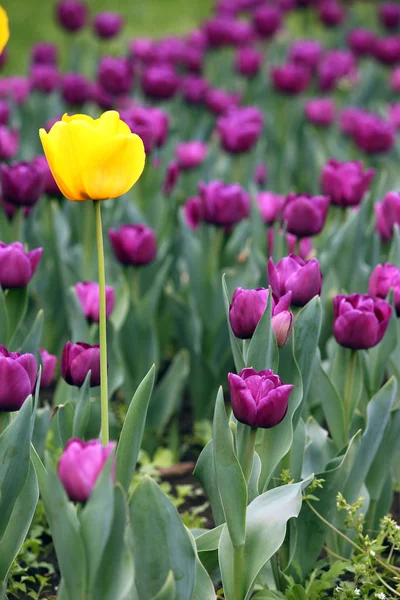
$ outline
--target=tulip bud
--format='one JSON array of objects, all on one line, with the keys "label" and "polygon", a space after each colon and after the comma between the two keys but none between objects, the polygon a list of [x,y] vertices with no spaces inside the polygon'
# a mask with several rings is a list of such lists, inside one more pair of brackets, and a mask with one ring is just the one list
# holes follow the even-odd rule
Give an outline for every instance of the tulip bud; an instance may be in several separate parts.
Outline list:
[{"label": "tulip bud", "polygon": [[85,443],[79,439],[75,438],[69,440],[58,463],[57,471],[59,477],[70,500],[74,502],[84,502],[88,500],[105,465],[110,455],[115,448],[116,442],[109,442],[105,448],[99,440],[91,440]]},{"label": "tulip bud", "polygon": [[400,38],[394,35],[389,37],[381,38],[375,38],[375,42],[373,48],[373,54],[376,59],[385,65],[394,65],[399,62],[400,58]]},{"label": "tulip bud", "polygon": [[335,119],[335,104],[334,100],[327,98],[316,98],[306,102],[305,107],[305,114],[308,120],[314,125],[322,127],[331,125]]},{"label": "tulip bud", "polygon": [[152,230],[146,226],[141,224],[134,225],[121,225],[118,230],[110,229],[108,232],[109,237],[114,253],[118,261],[125,265],[131,265],[138,266],[147,265],[155,259],[157,250],[156,236]]},{"label": "tulip bud", "polygon": [[278,347],[284,346],[287,342],[289,338],[291,332],[293,321],[293,313],[284,309],[282,312],[275,314],[271,320],[271,324],[275,335]]},{"label": "tulip bud", "polygon": [[48,94],[52,92],[58,87],[59,81],[59,74],[56,66],[48,64],[33,64],[30,71],[30,80],[32,89],[37,90],[45,94]]},{"label": "tulip bud", "polygon": [[306,90],[311,81],[311,75],[309,70],[297,64],[292,64],[288,63],[288,64],[273,68],[271,72],[273,85],[279,91],[286,94],[293,95],[298,94]]},{"label": "tulip bud", "polygon": [[293,43],[289,52],[289,59],[291,62],[307,68],[313,71],[317,66],[323,51],[323,47],[321,43],[315,40],[300,40]]},{"label": "tulip bud", "polygon": [[354,29],[349,32],[347,39],[347,43],[354,54],[361,56],[368,55],[372,53],[375,42],[375,33],[367,29]]},{"label": "tulip bud", "polygon": [[152,38],[146,37],[141,38],[137,38],[132,41],[129,46],[130,54],[133,58],[144,63],[148,63],[152,60],[154,51],[154,42]]},{"label": "tulip bud", "polygon": [[386,152],[392,148],[395,142],[395,129],[392,124],[377,116],[372,114],[360,115],[355,123],[354,140],[357,146],[363,151],[367,153],[374,154]]},{"label": "tulip bud", "polygon": [[334,316],[333,332],[336,340],[340,345],[355,350],[371,348],[379,343],[383,337],[389,324],[392,310],[390,304],[384,300],[375,300],[368,295],[352,294],[348,296],[342,295],[338,295],[333,298]]},{"label": "tulip bud", "polygon": [[256,166],[254,173],[253,179],[255,183],[259,186],[263,186],[265,184],[268,177],[268,169],[267,165],[262,163],[258,163]]},{"label": "tulip bud", "polygon": [[268,280],[273,292],[278,298],[283,296],[290,292],[292,293],[291,301],[294,306],[303,306],[309,302],[314,296],[320,295],[322,286],[322,275],[319,262],[316,258],[305,261],[298,256],[293,254],[283,258],[275,265],[271,257],[268,262]]},{"label": "tulip bud", "polygon": [[373,271],[369,280],[368,293],[371,297],[376,298],[386,299],[391,288],[395,288],[400,285],[400,270],[397,266],[387,263],[383,264],[385,265],[378,264]]},{"label": "tulip bud", "polygon": [[400,193],[394,192],[389,192],[384,198],[382,202],[375,204],[376,222],[376,226],[377,230],[385,243],[392,238],[394,227],[396,224],[400,226]]},{"label": "tulip bud", "polygon": [[251,368],[245,368],[238,375],[231,373],[228,374],[228,378],[233,412],[237,420],[252,427],[271,428],[279,424],[283,419],[287,413],[289,398],[294,385],[284,385],[278,375],[274,374],[272,370],[265,370],[258,372]]},{"label": "tulip bud", "polygon": [[78,0],[61,0],[57,6],[57,18],[60,25],[68,31],[73,32],[80,30],[85,26],[88,13],[87,6]]},{"label": "tulip bud", "polygon": [[400,7],[397,2],[389,1],[381,5],[379,9],[379,16],[380,20],[384,27],[388,29],[397,29],[400,24]]},{"label": "tulip bud", "polygon": [[61,87],[62,95],[66,103],[73,106],[81,106],[90,100],[92,95],[92,87],[86,77],[78,73],[67,73],[62,76]]},{"label": "tulip bud", "polygon": [[194,75],[187,75],[182,81],[182,94],[185,101],[190,104],[203,104],[205,100],[207,93],[209,89],[209,84],[207,80],[202,77]]},{"label": "tulip bud", "polygon": [[256,76],[259,72],[263,61],[263,57],[261,53],[257,50],[251,47],[244,47],[238,49],[236,53],[235,62],[235,68],[236,72],[248,78],[252,78]]},{"label": "tulip bud", "polygon": [[58,50],[57,45],[45,42],[40,42],[32,47],[31,55],[33,64],[39,64],[56,65],[58,61]]},{"label": "tulip bud", "polygon": [[129,62],[125,58],[121,57],[104,56],[100,61],[97,72],[97,76],[98,82],[103,89],[107,92],[114,95],[121,95],[130,93],[133,83],[133,69]]},{"label": "tulip bud", "polygon": [[146,153],[154,149],[154,147],[159,147],[163,146],[168,136],[169,122],[169,115],[163,110],[156,107],[152,107],[135,105],[127,108],[120,111],[120,117],[129,127],[132,133],[135,133],[141,137],[145,147]]},{"label": "tulip bud", "polygon": [[360,204],[375,175],[375,170],[371,169],[363,170],[363,165],[361,161],[341,162],[335,159],[330,159],[323,168],[321,176],[321,186],[323,194],[330,197],[332,204],[343,206],[355,206]]},{"label": "tulip bud", "polygon": [[104,39],[109,39],[117,36],[120,32],[124,22],[122,17],[117,13],[110,11],[106,11],[97,14],[94,19],[94,30],[97,36]]},{"label": "tulip bud", "polygon": [[257,203],[263,220],[265,224],[270,225],[274,224],[276,220],[280,220],[283,207],[285,203],[285,197],[281,195],[272,192],[264,191],[257,194]]},{"label": "tulip bud", "polygon": [[215,88],[211,89],[207,92],[205,100],[207,108],[213,113],[217,115],[221,115],[227,113],[231,109],[237,106],[241,98],[241,94],[238,92],[233,92],[231,93],[221,88]]},{"label": "tulip bud", "polygon": [[19,132],[16,130],[12,130],[8,129],[5,125],[0,125],[0,160],[8,160],[14,157],[18,151],[19,145]]},{"label": "tulip bud", "polygon": [[338,25],[342,22],[345,17],[345,12],[341,5],[335,0],[323,0],[319,7],[319,15],[320,19],[326,26],[330,27],[334,27]]},{"label": "tulip bud", "polygon": [[[85,316],[88,321],[98,323],[99,321],[100,306],[99,285],[97,282],[84,281],[76,284],[75,286],[75,290],[81,305],[82,310]],[[106,318],[109,318],[115,306],[115,291],[113,287],[109,286],[105,286],[106,304]]]},{"label": "tulip bud", "polygon": [[262,112],[256,107],[246,107],[244,108],[238,108],[219,118],[217,124],[217,129],[220,136],[223,148],[227,151],[235,154],[249,151],[257,142],[262,133],[264,120]]},{"label": "tulip bud", "polygon": [[283,16],[280,10],[272,6],[261,6],[254,11],[253,21],[254,27],[259,36],[263,38],[270,38],[274,36],[277,31],[281,28],[282,24]]},{"label": "tulip bud", "polygon": [[180,169],[178,163],[172,160],[168,165],[163,186],[163,192],[166,196],[170,196],[174,190],[178,182],[180,175]]},{"label": "tulip bud", "polygon": [[43,250],[42,248],[38,248],[25,253],[23,245],[19,242],[14,242],[8,245],[0,241],[0,285],[3,289],[18,288],[25,287],[33,277],[39,263]]},{"label": "tulip bud", "polygon": [[38,369],[35,357],[31,354],[21,354],[18,352],[10,352],[2,345],[0,345],[0,412],[13,412],[19,410],[26,399],[34,392]]},{"label": "tulip bud", "polygon": [[184,170],[189,170],[195,168],[204,162],[208,151],[208,147],[206,143],[197,140],[178,143],[175,149],[176,156],[179,167]]},{"label": "tulip bud", "polygon": [[1,179],[3,200],[21,206],[33,206],[39,199],[44,190],[45,183],[41,170],[33,163],[22,162],[15,163],[10,166],[5,165],[1,165]]},{"label": "tulip bud", "polygon": [[199,183],[199,193],[203,207],[204,221],[219,226],[229,229],[238,222],[248,217],[250,210],[250,197],[239,184],[225,184],[221,181],[212,181],[206,184],[204,183]]},{"label": "tulip bud", "polygon": [[180,79],[173,67],[167,64],[157,64],[146,68],[143,72],[141,82],[144,94],[151,98],[159,100],[166,100],[172,98],[176,93],[180,85]]},{"label": "tulip bud", "polygon": [[199,227],[200,223],[203,219],[203,207],[201,199],[198,197],[195,197],[188,199],[183,208],[186,222],[191,229],[195,230]]},{"label": "tulip bud", "polygon": [[94,345],[92,346],[83,342],[73,343],[69,341],[64,346],[61,359],[61,375],[68,384],[80,387],[82,386],[89,371],[91,370],[90,387],[95,387],[100,385],[100,345]]},{"label": "tulip bud", "polygon": [[344,50],[331,50],[324,54],[318,66],[318,86],[321,92],[326,92],[334,89],[341,80],[345,78],[352,79],[356,77],[357,71],[355,59],[352,53]]},{"label": "tulip bud", "polygon": [[283,220],[286,224],[288,232],[300,237],[307,237],[317,235],[323,228],[328,212],[330,201],[329,197],[325,196],[317,196],[313,197],[306,194],[297,195],[292,193],[287,196],[283,211]]},{"label": "tulip bud", "polygon": [[44,349],[40,348],[39,350],[41,358],[42,364],[42,370],[40,384],[40,388],[49,388],[51,384],[54,377],[55,368],[57,363],[57,357],[49,353]]}]

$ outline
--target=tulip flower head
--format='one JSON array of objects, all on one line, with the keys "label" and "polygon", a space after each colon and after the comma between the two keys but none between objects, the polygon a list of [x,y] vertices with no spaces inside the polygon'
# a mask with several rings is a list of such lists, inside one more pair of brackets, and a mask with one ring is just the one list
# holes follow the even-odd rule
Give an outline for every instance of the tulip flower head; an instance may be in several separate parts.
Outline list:
[{"label": "tulip flower head", "polygon": [[42,247],[26,252],[23,246],[20,242],[14,242],[8,245],[0,241],[0,286],[4,289],[18,288],[25,287],[32,278],[38,266],[43,251]]},{"label": "tulip flower head", "polygon": [[323,127],[331,125],[335,119],[335,103],[333,99],[327,98],[315,98],[306,102],[305,107],[305,114],[307,119],[316,126]]},{"label": "tulip flower head", "polygon": [[144,145],[140,137],[132,133],[127,125],[122,121],[116,111],[107,111],[97,120],[85,115],[62,116],[62,121],[56,122],[47,134],[44,129],[40,129],[40,136],[46,157],[55,180],[66,198],[74,201],[95,200],[103,200],[117,197],[127,192],[136,182],[144,169],[145,159]]},{"label": "tulip flower head", "polygon": [[51,354],[41,347],[39,350],[42,363],[42,370],[40,384],[40,388],[48,388],[52,383],[57,362],[57,356]]},{"label": "tulip flower head", "polygon": [[382,239],[385,242],[389,241],[392,237],[395,225],[400,226],[400,193],[391,191],[386,194],[382,202],[375,204],[376,222],[376,228]]},{"label": "tulip flower head", "polygon": [[94,30],[97,36],[104,39],[109,39],[117,36],[120,32],[124,22],[123,18],[117,13],[110,11],[106,11],[97,14],[94,19]]},{"label": "tulip flower head", "polygon": [[329,196],[333,204],[345,207],[348,206],[356,206],[361,202],[375,175],[375,169],[369,169],[363,170],[363,166],[361,161],[341,162],[335,159],[330,159],[323,168],[321,175],[321,186],[323,194]]},{"label": "tulip flower head", "polygon": [[8,41],[9,37],[9,27],[7,14],[3,7],[1,5],[0,8],[0,53],[2,53]]},{"label": "tulip flower head", "polygon": [[31,206],[36,204],[44,190],[45,184],[44,178],[42,172],[34,162],[30,163],[26,162],[16,162],[9,166],[5,164],[1,165],[1,179],[3,199],[7,202],[20,206]]},{"label": "tulip flower head", "polygon": [[18,352],[10,352],[2,345],[0,345],[0,412],[11,412],[19,410],[26,399],[34,390],[37,377],[38,366],[35,357],[31,354],[21,354]]},{"label": "tulip flower head", "polygon": [[390,289],[394,289],[400,287],[400,268],[395,265],[386,262],[384,265],[380,264],[377,265],[370,276],[368,288],[368,294],[374,298],[386,299],[389,293]]},{"label": "tulip flower head", "polygon": [[315,257],[307,261],[291,253],[288,257],[283,258],[275,265],[271,257],[268,262],[268,280],[272,290],[278,298],[284,296],[289,292],[292,294],[291,301],[294,306],[303,306],[309,302],[314,296],[320,295],[322,286],[322,275],[319,262]]},{"label": "tulip flower head", "polygon": [[133,225],[121,225],[118,230],[111,229],[107,232],[115,255],[118,261],[124,265],[143,266],[149,264],[155,259],[157,251],[157,244],[156,237],[152,229],[142,224],[137,224]]},{"label": "tulip flower head", "polygon": [[229,231],[235,224],[248,217],[250,210],[250,197],[239,184],[227,184],[217,180],[206,183],[200,182],[198,187],[203,209],[203,217],[204,221],[224,228]]},{"label": "tulip flower head", "polygon": [[56,14],[59,24],[66,30],[70,32],[78,31],[85,26],[88,14],[88,9],[85,3],[81,2],[78,0],[60,0],[56,8]]},{"label": "tulip flower head", "polygon": [[68,384],[80,387],[82,386],[89,371],[91,371],[90,386],[95,387],[100,386],[100,346],[96,345],[92,346],[83,342],[73,343],[69,341],[64,346],[61,359],[61,374],[63,378]]},{"label": "tulip flower head", "polygon": [[75,438],[69,440],[59,461],[57,469],[58,475],[70,500],[74,502],[84,502],[88,500],[103,469],[110,455],[115,450],[116,442],[109,442],[105,448],[99,440],[91,440],[87,442]]},{"label": "tulip flower head", "polygon": [[263,220],[265,224],[270,225],[274,224],[278,220],[280,220],[283,207],[285,203],[285,197],[281,195],[272,192],[266,191],[260,191],[257,196],[257,203]]},{"label": "tulip flower head", "polygon": [[384,300],[375,300],[368,295],[352,294],[348,296],[338,295],[333,298],[334,316],[333,332],[336,340],[340,345],[355,350],[371,348],[379,343],[382,339],[387,329],[390,319],[392,310],[390,304]]},{"label": "tulip flower head", "polygon": [[[86,281],[80,282],[75,285],[75,290],[83,312],[86,318],[90,322],[97,323],[99,322],[100,300],[99,284],[97,282]],[[106,318],[108,319],[114,309],[115,303],[115,291],[113,287],[109,286],[105,286],[106,308]]]},{"label": "tulip flower head", "polygon": [[285,385],[278,375],[274,374],[272,370],[265,370],[258,372],[251,368],[245,368],[238,375],[231,373],[228,374],[228,378],[233,412],[237,420],[252,427],[271,428],[279,424],[283,419],[287,413],[289,398],[294,385]]},{"label": "tulip flower head", "polygon": [[317,235],[322,229],[325,223],[329,207],[330,201],[329,197],[325,196],[317,196],[313,197],[306,194],[297,195],[292,193],[286,197],[286,201],[283,210],[283,220],[286,224],[288,232],[300,237],[307,237]]},{"label": "tulip flower head", "polygon": [[195,168],[204,162],[208,152],[208,147],[206,143],[196,140],[186,142],[182,142],[176,145],[175,152],[179,167],[183,170],[189,170]]}]

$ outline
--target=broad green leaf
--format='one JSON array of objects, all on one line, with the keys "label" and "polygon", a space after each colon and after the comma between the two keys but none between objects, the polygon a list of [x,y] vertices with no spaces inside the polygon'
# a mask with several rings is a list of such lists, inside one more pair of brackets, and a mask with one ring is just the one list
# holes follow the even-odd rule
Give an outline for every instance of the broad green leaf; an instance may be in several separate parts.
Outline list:
[{"label": "broad green leaf", "polygon": [[175,593],[176,589],[174,576],[172,571],[170,571],[164,584],[161,589],[154,598],[154,600],[175,600]]},{"label": "broad green leaf", "polygon": [[214,521],[217,526],[223,524],[225,521],[225,517],[219,493],[215,469],[213,454],[213,443],[211,439],[207,444],[200,454],[195,467],[194,474],[203,486],[207,493],[207,496],[210,502],[213,515]]},{"label": "broad green leaf", "polygon": [[205,568],[200,560],[197,556],[196,547],[196,542],[193,536],[190,531],[187,531],[189,537],[191,541],[196,557],[196,562],[195,583],[193,593],[191,600],[215,600],[215,595],[214,586]]},{"label": "broad green leaf", "polygon": [[37,409],[35,420],[34,427],[32,435],[32,443],[35,449],[39,456],[42,456],[45,448],[46,437],[50,427],[50,417],[51,413],[50,409],[47,405],[46,407]]},{"label": "broad green leaf", "polygon": [[302,379],[304,397],[307,397],[309,387],[311,379],[313,365],[315,358],[321,327],[322,317],[321,302],[319,296],[316,296],[305,305],[295,317],[294,326],[294,341],[295,355]]},{"label": "broad green leaf", "polygon": [[132,528],[134,560],[135,564],[135,584],[140,600],[152,600],[164,584],[169,571],[173,571],[176,588],[176,600],[187,600],[191,598],[194,589],[196,566],[196,556],[189,536],[175,507],[157,484],[147,476],[135,489],[130,504],[130,515]]},{"label": "broad green leaf", "polygon": [[275,334],[271,324],[272,314],[272,293],[270,287],[267,304],[263,314],[251,339],[245,359],[246,366],[251,367],[258,371],[270,369],[277,373],[279,362],[279,353]]},{"label": "broad green leaf", "polygon": [[13,340],[25,316],[28,305],[28,287],[8,289],[4,296],[7,314],[8,328],[8,340],[7,345],[11,350],[13,347]]},{"label": "broad green leaf", "polygon": [[308,442],[305,452],[303,469],[302,474],[303,477],[307,476],[311,473],[315,473],[324,472],[326,465],[335,457],[335,446],[331,439],[328,436],[328,432],[312,417],[310,417],[306,425]]},{"label": "broad green leaf", "polygon": [[219,526],[204,533],[197,537],[195,541],[198,553],[205,552],[214,550],[218,549],[219,541],[225,524]]},{"label": "broad green leaf", "polygon": [[90,383],[91,371],[89,370],[86,376],[84,383],[78,391],[73,420],[72,437],[76,437],[84,440],[84,437],[89,420],[90,412]]},{"label": "broad green leaf", "polygon": [[160,266],[151,286],[151,287],[141,300],[139,308],[139,319],[147,322],[152,319],[158,306],[163,289],[166,277],[167,277],[172,261],[172,256],[168,256]]},{"label": "broad green leaf", "polygon": [[120,483],[126,491],[128,490],[135,470],[138,455],[140,450],[147,412],[148,407],[154,384],[155,369],[153,365],[137,389],[133,397],[128,410],[121,433],[116,456],[116,481]]},{"label": "broad green leaf", "polygon": [[223,290],[225,311],[227,320],[227,324],[229,332],[230,339],[232,352],[237,373],[239,373],[246,366],[240,346],[238,341],[233,332],[230,324],[229,315],[230,302],[228,290],[227,288],[225,274],[224,274],[222,278],[222,286]]},{"label": "broad green leaf", "polygon": [[396,316],[395,308],[393,308],[391,318],[386,332],[381,342],[369,350],[368,355],[368,370],[369,388],[370,396],[374,395],[379,389],[384,380],[385,368],[390,356],[396,347],[397,343]]},{"label": "broad green leaf", "polygon": [[59,406],[57,412],[57,418],[58,430],[61,441],[64,448],[69,439],[71,439],[73,436],[74,416],[75,412],[72,404],[68,402],[64,404]]}]

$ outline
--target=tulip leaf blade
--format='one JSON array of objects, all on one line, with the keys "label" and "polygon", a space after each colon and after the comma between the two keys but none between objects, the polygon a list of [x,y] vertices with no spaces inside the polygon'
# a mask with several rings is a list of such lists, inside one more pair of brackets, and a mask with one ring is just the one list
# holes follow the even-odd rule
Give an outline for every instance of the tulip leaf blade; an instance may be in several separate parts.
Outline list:
[{"label": "tulip leaf blade", "polygon": [[296,315],[294,323],[295,356],[301,374],[303,386],[303,392],[305,399],[307,396],[312,374],[312,369],[316,354],[321,329],[322,317],[322,311],[320,297],[315,295]]},{"label": "tulip leaf blade", "polygon": [[58,431],[63,447],[67,444],[68,440],[73,437],[74,415],[74,409],[70,402],[66,402],[66,403],[57,407],[57,417]]},{"label": "tulip leaf blade", "polygon": [[239,343],[232,330],[230,323],[229,314],[230,302],[228,289],[226,283],[226,276],[225,273],[222,277],[222,286],[224,299],[224,303],[227,321],[232,352],[236,370],[238,374],[246,366],[242,352]]},{"label": "tulip leaf blade", "polygon": [[90,413],[90,385],[91,371],[89,370],[81,387],[78,391],[73,420],[72,432],[72,436],[84,440],[84,436],[88,425]]},{"label": "tulip leaf blade", "polygon": [[128,410],[121,433],[116,456],[116,480],[122,485],[125,490],[128,490],[135,470],[138,455],[140,450],[148,407],[153,389],[155,377],[155,367],[153,365],[137,389],[133,397]]},{"label": "tulip leaf blade", "polygon": [[247,367],[251,367],[258,371],[270,369],[277,373],[279,364],[279,356],[278,347],[275,334],[271,323],[272,317],[272,292],[270,287],[266,307],[250,341],[247,354],[245,361]]},{"label": "tulip leaf blade", "polygon": [[4,295],[7,313],[8,329],[7,346],[9,349],[13,348],[13,344],[20,326],[23,321],[27,311],[28,305],[28,286],[25,287],[8,289],[6,294]]},{"label": "tulip leaf blade", "polygon": [[164,584],[160,590],[153,599],[155,600],[175,600],[175,595],[176,589],[174,576],[172,571],[169,571],[167,578]]},{"label": "tulip leaf blade", "polygon": [[22,343],[19,351],[22,353],[30,353],[34,355],[38,358],[39,356],[39,351],[40,341],[42,337],[43,328],[44,324],[44,313],[43,309],[40,309],[37,314],[32,326]]},{"label": "tulip leaf blade", "polygon": [[197,461],[194,472],[195,477],[200,481],[207,493],[210,503],[215,524],[218,526],[225,522],[225,518],[218,487],[214,461],[213,441],[210,440],[202,451]]}]

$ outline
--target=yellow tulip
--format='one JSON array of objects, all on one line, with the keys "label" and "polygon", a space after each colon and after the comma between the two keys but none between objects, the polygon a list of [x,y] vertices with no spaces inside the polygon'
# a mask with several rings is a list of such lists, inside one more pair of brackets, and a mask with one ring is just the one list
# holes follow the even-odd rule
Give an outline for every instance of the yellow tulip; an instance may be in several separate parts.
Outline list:
[{"label": "yellow tulip", "polygon": [[9,27],[7,14],[6,12],[0,4],[0,53],[2,52],[8,41],[9,37]]},{"label": "yellow tulip", "polygon": [[132,134],[127,124],[122,121],[117,111],[106,111],[97,120],[85,115],[63,116],[61,121],[56,122],[47,134],[44,129],[40,129],[39,135],[53,176],[65,197],[73,201],[100,200],[115,198],[125,193],[136,183],[143,171],[145,162],[145,154],[143,142],[138,135]]}]

